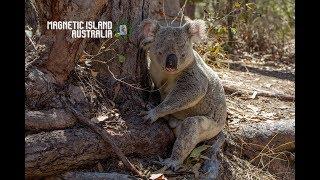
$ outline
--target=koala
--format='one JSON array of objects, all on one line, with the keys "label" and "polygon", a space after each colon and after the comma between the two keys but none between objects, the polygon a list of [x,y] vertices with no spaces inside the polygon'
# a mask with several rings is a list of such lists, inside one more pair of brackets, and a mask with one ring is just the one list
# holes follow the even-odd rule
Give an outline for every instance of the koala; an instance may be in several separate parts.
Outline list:
[{"label": "koala", "polygon": [[177,170],[198,143],[215,137],[224,127],[226,120],[226,106],[225,93],[221,82],[218,76],[203,60],[200,56],[193,48],[193,44],[202,40],[206,37],[205,28],[206,30],[205,22],[201,20],[188,20],[183,26],[163,26],[157,21],[149,19],[145,19],[140,25],[142,36],[142,43],[144,48],[148,51],[149,65],[148,66],[151,78],[155,86],[159,89],[161,97],[161,103],[152,109],[140,113],[143,119],[152,123],[161,118],[166,119],[170,127],[173,131],[176,137],[171,156],[163,161],[163,165],[173,170]]}]

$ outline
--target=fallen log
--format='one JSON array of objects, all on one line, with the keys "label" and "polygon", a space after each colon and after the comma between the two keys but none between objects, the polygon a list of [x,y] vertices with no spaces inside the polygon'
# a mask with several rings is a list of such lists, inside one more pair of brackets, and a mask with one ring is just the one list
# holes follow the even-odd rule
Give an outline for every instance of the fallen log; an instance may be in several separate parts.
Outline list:
[{"label": "fallen log", "polygon": [[[104,159],[115,155],[112,149],[107,147],[103,139],[96,133],[86,128],[71,128],[73,129],[58,130],[47,132],[43,132],[26,136],[25,141],[25,173],[26,177],[39,176],[44,176],[57,174],[68,171],[86,164],[94,163],[97,160]],[[132,119],[126,122],[127,129],[123,131],[123,134],[115,133],[108,131],[116,144],[122,151],[126,155],[134,154],[139,157],[140,156],[160,155],[171,149],[174,139],[174,135],[165,123],[160,121],[153,124],[141,124],[139,118]]]},{"label": "fallen log", "polygon": [[[213,145],[206,152],[205,156],[211,158],[204,161],[202,169],[203,173],[203,179],[216,179],[218,175],[225,177],[225,176],[222,172],[222,175],[219,168],[222,160],[217,157],[221,144],[225,142],[224,153],[228,154],[235,155],[241,158],[248,159],[251,163],[255,165],[259,165],[260,157],[262,156],[266,156],[268,153],[273,155],[278,152],[281,155],[286,155],[280,153],[284,151],[292,151],[294,148],[294,120],[281,120],[279,121],[268,121],[261,123],[249,124],[245,124],[241,125],[235,132],[227,132],[219,133],[219,135],[212,139],[206,142],[206,144]],[[272,160],[272,162],[266,158],[262,157],[265,162],[270,162],[270,167],[274,166],[278,169],[273,168],[268,170],[274,174],[278,173],[280,169],[288,171],[291,170],[287,163],[283,163],[282,161]]]},{"label": "fallen log", "polygon": [[[94,163],[96,160],[103,159],[115,155],[111,148],[106,148],[104,141],[99,135],[86,128],[71,128],[73,129],[58,130],[29,135],[25,138],[25,174],[27,177],[38,176],[44,176],[57,174],[68,171],[86,164]],[[226,145],[228,150],[233,149],[232,153],[242,157],[245,155],[251,160],[270,149],[274,152],[287,151],[292,151],[294,148],[294,120],[283,120],[253,124],[241,125],[237,131],[231,133],[227,133],[226,140]],[[140,156],[159,155],[171,150],[171,146],[174,141],[174,137],[170,129],[162,122],[158,122],[151,126],[137,123],[138,119],[127,124],[128,128],[123,134],[117,134],[111,133],[116,144],[126,155],[133,154]]]},{"label": "fallen log", "polygon": [[286,72],[279,70],[271,70],[263,69],[258,67],[252,66],[253,65],[258,65],[254,63],[251,63],[252,65],[247,65],[248,63],[230,61],[226,61],[228,62],[224,62],[229,64],[229,68],[233,70],[245,72],[249,72],[262,75],[286,80],[293,81],[295,80],[295,74],[291,72]]},{"label": "fallen log", "polygon": [[237,131],[233,132],[226,133],[227,137],[225,150],[232,154],[245,159],[249,160],[252,164],[257,166],[265,170],[267,170],[271,173],[282,179],[290,179],[294,178],[294,159],[293,154],[295,147],[295,119],[291,119],[287,120],[271,121],[260,122],[262,123],[248,124],[241,125]]},{"label": "fallen log", "polygon": [[76,122],[76,118],[70,112],[66,112],[64,109],[49,109],[51,110],[31,111],[26,110],[25,115],[25,129],[28,130],[36,130],[34,131],[43,130],[49,130],[62,129],[67,128],[73,126]]},{"label": "fallen log", "polygon": [[[266,91],[262,90],[255,90],[256,93],[255,96],[261,96],[265,97],[278,98],[279,100],[288,101],[293,101],[295,100],[295,96],[288,95],[279,93]],[[253,91],[242,89],[233,85],[232,85],[225,83],[223,85],[225,91],[230,94],[233,93],[239,94],[242,95],[248,95],[253,93]]]},{"label": "fallen log", "polygon": [[288,120],[270,121],[260,122],[262,123],[244,124],[239,126],[238,130],[229,134],[232,138],[232,141],[230,138],[226,141],[230,143],[236,141],[238,145],[240,143],[242,146],[242,152],[246,154],[249,157],[253,158],[258,151],[259,154],[262,150],[266,150],[266,148],[271,149],[275,152],[286,151],[290,151],[294,150],[295,146],[295,119],[290,119]]},{"label": "fallen log", "polygon": [[87,179],[96,180],[130,180],[134,178],[134,177],[125,174],[113,173],[108,173],[90,172],[70,172],[66,173],[62,176],[64,180],[89,180]]}]

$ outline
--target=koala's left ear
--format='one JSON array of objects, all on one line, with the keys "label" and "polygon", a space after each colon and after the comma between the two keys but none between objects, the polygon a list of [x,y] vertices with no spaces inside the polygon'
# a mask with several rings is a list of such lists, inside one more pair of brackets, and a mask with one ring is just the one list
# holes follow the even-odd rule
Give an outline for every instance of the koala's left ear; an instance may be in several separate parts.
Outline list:
[{"label": "koala's left ear", "polygon": [[142,42],[141,46],[145,46],[147,44],[151,42],[153,42],[155,34],[156,34],[160,27],[160,24],[159,26],[158,21],[149,19],[146,19],[142,21],[139,26],[140,34],[140,39],[142,40],[141,44]]},{"label": "koala's left ear", "polygon": [[189,35],[190,35],[191,41],[197,43],[202,41],[206,39],[206,26],[205,21],[201,20],[189,20],[184,26],[184,27]]}]

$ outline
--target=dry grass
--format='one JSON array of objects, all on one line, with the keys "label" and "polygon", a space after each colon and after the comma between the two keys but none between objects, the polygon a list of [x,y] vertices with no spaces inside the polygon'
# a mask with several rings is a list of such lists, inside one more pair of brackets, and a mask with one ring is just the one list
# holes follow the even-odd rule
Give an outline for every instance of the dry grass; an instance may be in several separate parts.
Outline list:
[{"label": "dry grass", "polygon": [[230,179],[243,180],[262,180],[260,179],[267,180],[275,180],[276,178],[271,174],[267,171],[264,171],[264,170],[253,165],[249,162],[238,157],[234,155],[222,155],[222,160],[224,168],[227,168],[227,171],[232,174],[225,175],[229,176],[231,177],[226,177]]},{"label": "dry grass", "polygon": [[217,43],[213,44],[213,42],[208,42],[206,43],[199,44],[195,46],[194,45],[195,50],[201,55],[203,59],[210,67],[220,69],[229,69],[229,62],[228,64],[229,58],[226,52],[222,49],[221,44]]}]

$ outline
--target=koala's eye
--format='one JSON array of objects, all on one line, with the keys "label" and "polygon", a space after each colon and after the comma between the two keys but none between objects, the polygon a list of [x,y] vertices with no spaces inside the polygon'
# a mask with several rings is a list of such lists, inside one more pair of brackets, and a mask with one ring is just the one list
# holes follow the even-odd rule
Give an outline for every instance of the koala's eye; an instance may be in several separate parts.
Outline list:
[{"label": "koala's eye", "polygon": [[158,55],[162,55],[162,52],[158,52]]},{"label": "koala's eye", "polygon": [[184,58],[185,58],[185,54],[182,54],[181,57]]}]

